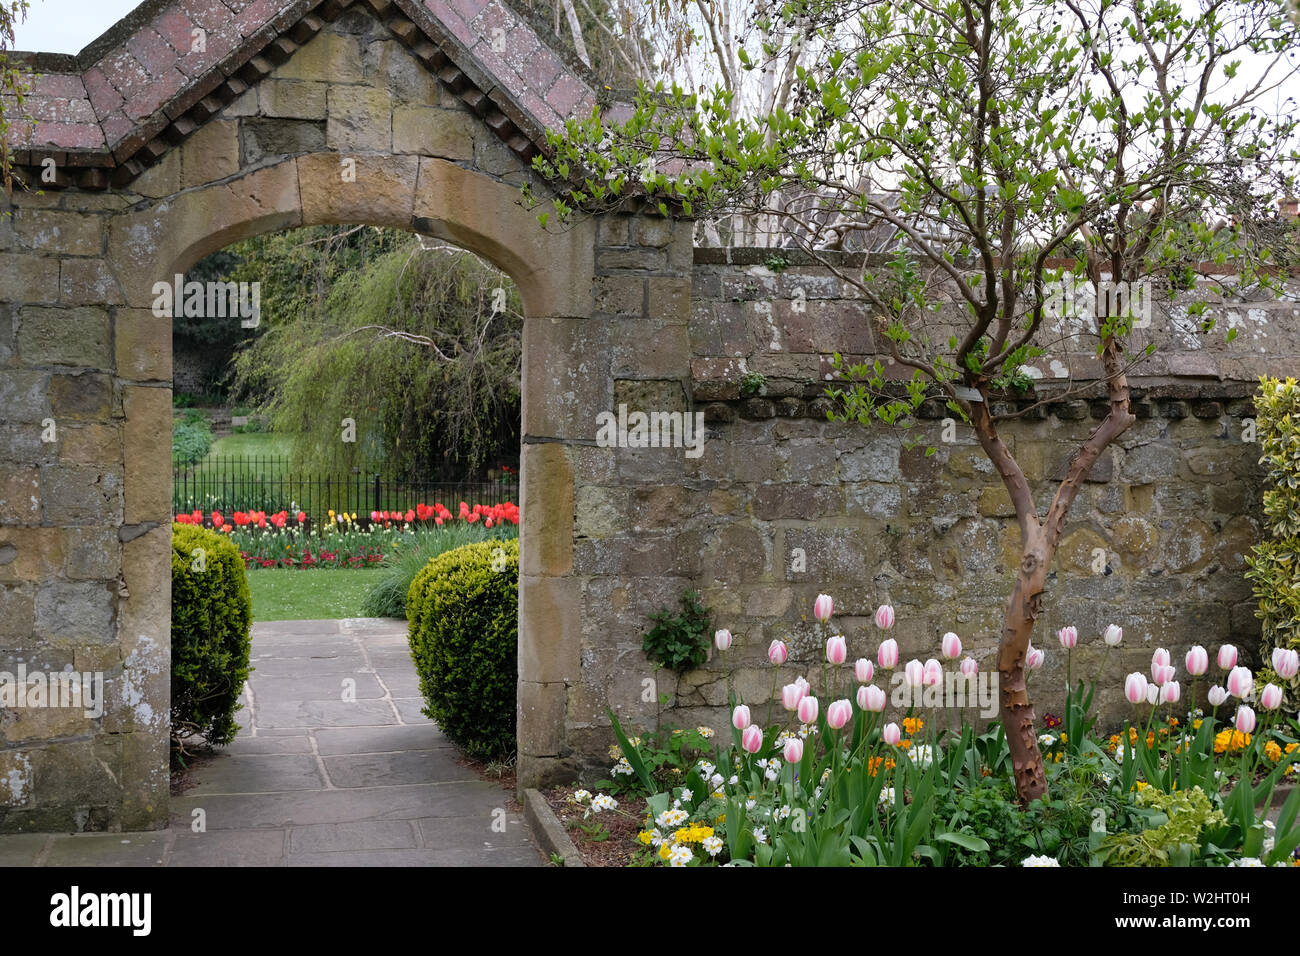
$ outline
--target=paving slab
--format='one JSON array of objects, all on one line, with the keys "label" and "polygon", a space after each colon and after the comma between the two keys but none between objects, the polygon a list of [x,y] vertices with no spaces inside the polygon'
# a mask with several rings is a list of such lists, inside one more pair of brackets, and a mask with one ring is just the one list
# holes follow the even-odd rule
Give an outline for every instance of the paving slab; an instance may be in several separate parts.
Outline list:
[{"label": "paving slab", "polygon": [[398,784],[417,784],[431,780],[448,781],[470,781],[479,779],[475,772],[460,765],[454,758],[453,751],[444,748],[424,751],[405,751],[334,756],[323,758],[330,781],[338,788],[358,788],[371,786],[378,780]]},{"label": "paving slab", "polygon": [[[255,623],[252,638],[253,673],[242,694],[235,741],[192,764],[185,793],[171,800],[171,828],[150,833],[30,834],[0,836],[0,866],[541,866],[547,864],[525,820],[507,809],[512,795],[459,764],[453,744],[421,711],[424,705],[406,641],[406,622],[382,619]],[[354,680],[354,694],[344,695],[344,679]]]}]

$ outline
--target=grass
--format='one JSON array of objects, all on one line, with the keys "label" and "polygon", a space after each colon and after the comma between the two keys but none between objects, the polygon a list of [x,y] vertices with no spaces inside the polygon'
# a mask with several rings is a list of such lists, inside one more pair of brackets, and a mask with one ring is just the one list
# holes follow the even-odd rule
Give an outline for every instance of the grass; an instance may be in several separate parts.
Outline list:
[{"label": "grass", "polygon": [[208,457],[245,458],[268,456],[289,456],[293,442],[291,436],[277,433],[240,433],[217,439],[212,446]]},{"label": "grass", "polygon": [[329,620],[364,616],[361,605],[372,588],[378,583],[382,570],[377,568],[353,569],[313,569],[281,568],[277,569],[250,569],[247,574],[252,600],[254,621],[302,620]]}]

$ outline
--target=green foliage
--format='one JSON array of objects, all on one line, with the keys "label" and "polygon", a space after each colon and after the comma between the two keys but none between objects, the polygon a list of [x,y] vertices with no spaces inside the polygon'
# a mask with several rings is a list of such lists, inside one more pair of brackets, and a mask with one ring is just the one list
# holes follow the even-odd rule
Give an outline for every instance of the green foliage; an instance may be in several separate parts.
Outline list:
[{"label": "green foliage", "polygon": [[471,755],[490,757],[511,753],[515,750],[519,541],[515,540],[475,542],[447,552],[429,561],[412,583],[407,603],[410,648],[426,703],[425,712],[447,736]]},{"label": "green foliage", "polygon": [[171,632],[171,715],[173,739],[196,733],[218,746],[230,743],[237,731],[234,716],[239,707],[238,699],[250,670],[251,601],[243,560],[235,546],[219,533],[191,525],[173,524],[171,570],[172,611]]},{"label": "green foliage", "polygon": [[679,673],[701,666],[707,658],[711,623],[709,611],[700,604],[698,592],[688,591],[681,596],[682,613],[675,615],[667,609],[650,614],[650,619],[655,625],[643,638],[643,649],[648,659],[660,666]]},{"label": "green foliage", "polygon": [[693,764],[713,750],[709,740],[712,735],[709,728],[663,728],[648,732],[642,737],[627,738],[614,712],[608,711],[618,744],[609,752],[617,761],[609,779],[596,781],[597,786],[616,795],[629,794],[650,795],[668,790],[684,781]]},{"label": "green foliage", "polygon": [[[271,431],[293,435],[295,468],[384,470],[389,474],[453,479],[518,458],[522,321],[517,290],[506,276],[471,254],[449,247],[425,247],[420,238],[390,231],[352,230],[345,234],[300,230],[258,248],[248,262],[265,269],[263,307],[269,329],[234,359],[237,392],[258,401],[269,417]],[[355,421],[356,441],[342,441],[342,420]]]},{"label": "green foliage", "polygon": [[[31,90],[23,80],[24,73],[10,64],[8,52],[13,49],[16,25],[24,21],[30,6],[28,0],[0,0],[0,182],[8,196],[12,191],[12,153],[9,146],[11,140],[23,140],[24,136],[15,134],[34,124],[34,120],[24,109],[26,96]],[[11,215],[10,211],[5,211],[4,217]]]},{"label": "green foliage", "polygon": [[204,458],[210,451],[214,438],[209,421],[202,413],[192,412],[174,422],[172,456],[174,461],[189,463],[196,462]]},{"label": "green foliage", "polygon": [[[1132,0],[1078,5],[1045,0],[862,3],[835,0],[766,8],[762,17],[775,40],[763,58],[737,52],[744,70],[767,69],[805,49],[824,50],[798,70],[792,93],[754,115],[729,84],[693,93],[665,81],[640,89],[627,119],[613,124],[598,109],[547,135],[552,149],[534,160],[534,169],[557,186],[550,214],[561,220],[617,206],[631,196],[696,219],[736,213],[773,216],[786,223],[791,202],[815,193],[818,217],[865,237],[887,260],[858,274],[824,253],[836,236],[791,236],[853,286],[866,302],[876,344],[917,376],[903,386],[867,367],[845,377],[841,418],[910,426],[921,399],[933,396],[954,404],[965,418],[975,400],[969,392],[1025,391],[1030,382],[1020,367],[1047,347],[1062,348],[1050,292],[1063,280],[1096,281],[1105,272],[1119,282],[1188,289],[1204,263],[1232,266],[1244,285],[1282,286],[1275,264],[1295,261],[1296,229],[1274,229],[1276,197],[1295,193],[1293,135],[1300,119],[1257,89],[1240,96],[1231,80],[1241,61],[1206,51],[1285,58],[1300,50],[1300,36],[1271,0],[1183,7]],[[1080,317],[1109,375],[1116,376],[1153,347],[1132,337],[1136,316],[1128,309]],[[1188,305],[1204,333],[1215,325],[1203,302]]]},{"label": "green foliage", "polygon": [[1227,821],[1222,811],[1214,807],[1209,796],[1199,787],[1186,791],[1163,792],[1152,787],[1148,787],[1136,795],[1137,805],[1150,811],[1147,817],[1149,825],[1143,831],[1112,834],[1101,840],[1095,859],[1105,865],[1118,866],[1187,866],[1200,857],[1203,832],[1211,828],[1223,826]]},{"label": "green foliage", "polygon": [[1294,709],[1300,692],[1300,678],[1283,679],[1267,664],[1275,647],[1300,649],[1300,386],[1294,378],[1283,380],[1263,378],[1255,399],[1256,433],[1263,452],[1259,463],[1265,467],[1269,488],[1263,494],[1264,512],[1272,537],[1255,546],[1247,559],[1249,568],[1245,576],[1253,582],[1253,592],[1260,605],[1255,615],[1262,619],[1261,657],[1266,664],[1256,677],[1258,687],[1272,682],[1286,691],[1285,709]]},{"label": "green foliage", "polygon": [[766,378],[762,373],[755,371],[749,371],[742,376],[739,382],[739,392],[742,397],[749,397],[755,395],[760,394],[766,383]]},{"label": "green foliage", "polygon": [[508,523],[489,529],[480,524],[457,523],[441,528],[417,531],[414,535],[395,538],[392,552],[386,560],[379,580],[366,597],[362,607],[363,616],[406,618],[407,601],[412,582],[431,560],[446,552],[469,543],[491,539],[498,540],[518,539],[518,527]]}]

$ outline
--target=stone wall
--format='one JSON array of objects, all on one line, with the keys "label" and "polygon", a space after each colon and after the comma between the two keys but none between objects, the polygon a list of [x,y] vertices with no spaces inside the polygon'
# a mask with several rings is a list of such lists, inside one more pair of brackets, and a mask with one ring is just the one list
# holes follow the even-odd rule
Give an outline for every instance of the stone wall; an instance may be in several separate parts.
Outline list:
[{"label": "stone wall", "polygon": [[[895,605],[902,658],[937,656],[940,635],[955,630],[983,669],[991,669],[1005,603],[1020,556],[1019,534],[1008,495],[968,428],[943,421],[949,413],[936,401],[923,405],[920,428],[912,432],[826,421],[828,354],[837,350],[859,358],[878,358],[865,304],[828,270],[799,259],[777,272],[765,264],[772,250],[696,250],[689,328],[691,373],[687,379],[615,383],[633,407],[689,408],[704,412],[709,434],[702,457],[600,450],[608,463],[577,496],[577,567],[589,575],[595,616],[585,624],[584,680],[570,713],[575,743],[604,771],[606,703],[632,725],[726,725],[724,669],[719,659],[679,679],[651,668],[639,646],[649,612],[675,605],[685,588],[698,588],[716,623],[737,635],[725,664],[746,701],[767,700],[773,684],[765,649],[774,637],[790,642],[792,658],[783,675],[820,670],[822,648],[811,610],[818,592],[836,597],[835,629],[849,638],[850,657],[873,656],[880,638],[870,616],[881,602]],[[1100,632],[1111,622],[1125,627],[1125,642],[1105,664],[1111,678],[1148,667],[1151,650],[1232,641],[1252,654],[1259,631],[1243,559],[1260,532],[1261,469],[1249,425],[1256,374],[1293,374],[1300,365],[1296,300],[1248,296],[1238,301],[1204,290],[1221,322],[1218,335],[1196,335],[1185,313],[1188,296],[1157,303],[1151,328],[1137,332],[1139,346],[1154,341],[1160,350],[1131,376],[1137,424],[1100,458],[1076,500],[1049,584],[1034,642],[1047,652],[1046,665],[1030,680],[1040,712],[1061,709],[1066,661],[1053,635],[1058,627],[1073,623],[1083,637],[1074,662],[1076,675],[1093,675],[1100,663]],[[1107,412],[1096,390],[1046,403],[1001,428],[1045,512],[1073,449]],[[1013,413],[1060,392],[1066,385],[1053,358],[1039,363],[1034,393],[994,409]],[[1077,339],[1067,364],[1085,380],[1096,360]],[[1126,707],[1116,682],[1100,698],[1112,718]],[[663,712],[641,692],[648,677],[672,700]],[[761,394],[741,397],[740,380],[752,371],[766,378]],[[1221,341],[1228,326],[1239,332],[1231,346]]]},{"label": "stone wall", "polygon": [[[540,130],[576,108],[591,110],[593,92],[521,21],[496,4],[464,0],[455,9],[405,0],[259,2],[232,20],[230,7],[210,0],[149,0],[80,58],[40,55],[23,61],[32,71],[34,136],[16,152],[21,175],[43,191],[17,189],[0,225],[0,672],[100,672],[107,686],[104,713],[90,717],[79,708],[0,708],[0,831],[151,830],[168,822],[171,321],[153,314],[154,286],[239,238],[300,226],[347,222],[410,229],[462,245],[508,271],[521,291],[532,354],[546,357],[524,372],[525,425],[538,440],[525,460],[523,501],[546,520],[526,540],[523,605],[540,621],[571,548],[574,479],[569,458],[574,382],[582,380],[583,400],[606,401],[607,367],[587,360],[588,341],[609,342],[604,324],[591,323],[596,226],[589,222],[549,235],[519,199]],[[577,650],[565,661],[555,650],[563,641],[524,625],[520,641],[541,664],[523,674],[561,703],[528,724],[546,727],[543,763],[563,736],[563,680],[577,681]],[[647,261],[666,267],[671,238],[678,275],[690,272],[689,227],[660,224],[619,242],[624,258],[648,242]],[[490,26],[510,38],[503,56],[468,53]],[[209,30],[205,51],[187,47],[195,25]],[[38,179],[52,160],[53,183]]]},{"label": "stone wall", "polygon": [[[290,227],[342,222],[406,228],[462,245],[510,273],[524,302],[518,779],[527,787],[605,766],[611,707],[633,726],[653,725],[664,693],[671,722],[725,724],[719,662],[678,680],[653,672],[640,647],[649,616],[694,587],[736,637],[737,689],[757,703],[772,687],[763,651],[774,636],[791,641],[795,668],[816,668],[821,652],[808,621],[816,593],[833,593],[854,658],[875,649],[867,617],[879,602],[894,603],[904,657],[933,655],[941,632],[955,629],[987,664],[1018,549],[1008,499],[966,432],[943,441],[941,410],[928,408],[918,438],[938,449],[930,458],[895,432],[825,422],[825,353],[874,354],[867,311],[826,271],[796,262],[774,273],[761,253],[727,256],[691,249],[691,222],[613,214],[544,230],[519,198],[545,131],[599,103],[589,79],[497,0],[149,0],[80,57],[31,60],[36,131],[14,154],[29,180],[52,163],[56,178],[40,193],[18,190],[0,225],[0,670],[101,671],[108,685],[103,715],[54,708],[0,711],[0,830],[148,829],[167,825],[168,780],[171,325],[152,314],[153,286],[235,240]],[[1215,306],[1241,336],[1228,350],[1192,332],[1184,303],[1174,302],[1150,333],[1168,345],[1138,381],[1138,425],[1100,462],[1075,507],[1037,636],[1049,663],[1033,678],[1051,707],[1062,664],[1048,631],[1070,622],[1091,636],[1113,620],[1128,633],[1112,674],[1147,664],[1150,646],[1249,640],[1256,630],[1241,558],[1258,531],[1256,449],[1241,439],[1255,374],[1296,369],[1295,301],[1261,298]],[[1040,496],[1099,410],[1075,396],[1041,408],[1004,432]],[[679,448],[605,447],[600,416],[620,409],[704,414],[708,435],[698,458]],[[1061,371],[1091,376],[1086,348],[1037,369],[1040,394],[1059,388]],[[766,376],[763,393],[741,398],[738,380],[751,370]],[[205,50],[185,47],[195,25],[210,32]],[[1077,654],[1087,668],[1095,639]]]}]

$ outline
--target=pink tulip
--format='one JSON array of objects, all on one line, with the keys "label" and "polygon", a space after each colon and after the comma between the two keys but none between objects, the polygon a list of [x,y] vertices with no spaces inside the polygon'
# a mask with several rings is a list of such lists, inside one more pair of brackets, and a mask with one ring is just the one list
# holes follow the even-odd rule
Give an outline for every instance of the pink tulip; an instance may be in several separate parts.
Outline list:
[{"label": "pink tulip", "polygon": [[819,710],[819,704],[817,698],[812,696],[804,696],[799,702],[797,710],[797,716],[802,723],[810,724],[816,721]]},{"label": "pink tulip", "polygon": [[715,632],[714,644],[719,651],[727,651],[731,646],[733,641],[733,637],[730,631],[725,629],[720,629]]},{"label": "pink tulip", "polygon": [[978,673],[978,663],[971,657],[964,658],[959,666],[960,673],[967,678],[974,676]]},{"label": "pink tulip", "polygon": [[783,664],[788,658],[788,647],[784,642],[778,639],[771,642],[768,652],[769,661],[774,665],[779,666]]},{"label": "pink tulip", "polygon": [[751,724],[742,733],[741,743],[744,750],[751,754],[755,754],[761,750],[763,743],[763,731],[756,725]]},{"label": "pink tulip", "polygon": [[901,730],[897,723],[890,722],[882,730],[882,738],[883,742],[889,745],[897,745],[901,739]]},{"label": "pink tulip", "polygon": [[1170,655],[1167,649],[1161,648],[1157,648],[1152,657],[1151,671],[1154,679],[1157,673],[1157,668],[1169,665],[1171,661]]},{"label": "pink tulip", "polygon": [[870,659],[862,658],[855,661],[855,677],[860,683],[867,684],[871,683],[874,677],[874,667]]},{"label": "pink tulip", "polygon": [[1063,649],[1073,649],[1077,644],[1078,636],[1077,629],[1072,626],[1068,626],[1061,629],[1057,632],[1058,639]]},{"label": "pink tulip", "polygon": [[877,610],[875,614],[875,622],[878,628],[882,630],[888,630],[895,624],[895,611],[890,605],[881,605]]},{"label": "pink tulip", "polygon": [[858,706],[864,711],[877,713],[882,712],[886,704],[886,695],[884,691],[874,685],[859,687],[857,694]]},{"label": "pink tulip", "polygon": [[1253,689],[1253,677],[1250,671],[1244,667],[1237,666],[1232,668],[1227,678],[1227,689],[1232,696],[1243,699],[1249,696]]},{"label": "pink tulip", "polygon": [[826,714],[827,724],[833,729],[839,730],[848,723],[852,716],[852,705],[848,699],[842,699],[833,702],[829,705]]},{"label": "pink tulip", "polygon": [[1269,682],[1260,693],[1259,700],[1262,707],[1267,710],[1275,710],[1281,705],[1283,697],[1283,692],[1281,688]]},{"label": "pink tulip", "polygon": [[784,686],[782,689],[782,705],[785,710],[792,712],[797,710],[800,701],[805,696],[805,691],[796,683],[792,683]]},{"label": "pink tulip", "polygon": [[922,686],[924,674],[924,666],[918,659],[913,659],[906,664],[904,671],[907,685],[913,687],[918,687]]},{"label": "pink tulip", "polygon": [[1300,652],[1294,649],[1277,648],[1273,651],[1271,659],[1274,671],[1282,678],[1290,680],[1300,672]]},{"label": "pink tulip", "polygon": [[1147,703],[1153,706],[1159,701],[1160,687],[1153,682],[1148,684],[1146,694],[1146,699]]},{"label": "pink tulip", "polygon": [[794,682],[800,689],[801,696],[807,696],[810,692],[810,683],[803,677],[799,675]]},{"label": "pink tulip", "polygon": [[1108,626],[1103,634],[1103,641],[1107,646],[1112,647],[1119,646],[1122,641],[1123,631],[1119,626],[1112,624]]},{"label": "pink tulip", "polygon": [[1045,658],[1044,652],[1029,645],[1026,655],[1025,666],[1029,669],[1038,669],[1043,665]]},{"label": "pink tulip", "polygon": [[804,750],[804,741],[796,736],[787,740],[783,750],[783,756],[787,764],[797,764],[801,762]]},{"label": "pink tulip", "polygon": [[818,621],[824,624],[831,618],[833,611],[833,601],[830,595],[821,594],[816,599],[814,605],[814,615]]},{"label": "pink tulip", "polygon": [[1158,686],[1162,686],[1173,680],[1176,670],[1172,665],[1152,665],[1153,676],[1153,681]]},{"label": "pink tulip", "polygon": [[1179,681],[1169,680],[1164,683],[1160,688],[1160,699],[1162,703],[1170,704],[1175,703],[1179,700],[1181,691]]},{"label": "pink tulip", "polygon": [[944,659],[949,660],[954,660],[960,656],[962,651],[962,645],[959,636],[952,632],[948,632],[943,636],[941,644],[941,653]]},{"label": "pink tulip", "polygon": [[926,687],[942,684],[943,680],[943,670],[938,660],[934,659],[928,659],[924,665],[922,682]]},{"label": "pink tulip", "polygon": [[1235,716],[1235,726],[1237,731],[1243,734],[1249,734],[1254,731],[1256,724],[1256,715],[1250,706],[1242,705],[1239,706]]},{"label": "pink tulip", "polygon": [[1223,686],[1215,685],[1210,688],[1208,692],[1208,700],[1212,707],[1217,707],[1225,703],[1229,696],[1227,691]]},{"label": "pink tulip", "polygon": [[732,716],[732,725],[739,730],[743,730],[751,724],[751,715],[750,708],[746,705],[741,704],[735,707]]},{"label": "pink tulip", "polygon": [[896,640],[892,639],[887,639],[880,644],[877,659],[879,666],[885,669],[892,669],[897,666],[899,657],[899,649]]},{"label": "pink tulip", "polygon": [[1189,650],[1185,658],[1185,666],[1190,676],[1198,677],[1203,675],[1208,671],[1209,663],[1208,653],[1203,647],[1196,645]]},{"label": "pink tulip", "polygon": [[1236,666],[1238,657],[1236,648],[1230,644],[1225,644],[1220,647],[1217,656],[1217,661],[1218,665],[1221,670],[1230,671]]},{"label": "pink tulip", "polygon": [[827,640],[826,647],[826,656],[827,660],[830,664],[837,665],[844,663],[847,656],[847,647],[845,638],[842,636],[832,636]]},{"label": "pink tulip", "polygon": [[1136,705],[1141,703],[1146,699],[1146,695],[1148,683],[1145,675],[1139,672],[1133,672],[1128,675],[1125,682],[1125,696],[1130,703]]}]

